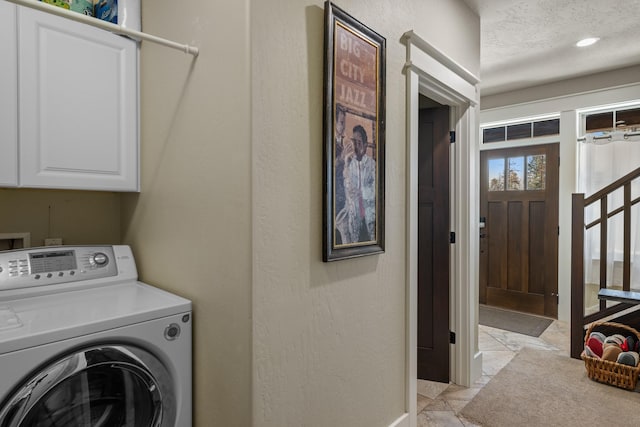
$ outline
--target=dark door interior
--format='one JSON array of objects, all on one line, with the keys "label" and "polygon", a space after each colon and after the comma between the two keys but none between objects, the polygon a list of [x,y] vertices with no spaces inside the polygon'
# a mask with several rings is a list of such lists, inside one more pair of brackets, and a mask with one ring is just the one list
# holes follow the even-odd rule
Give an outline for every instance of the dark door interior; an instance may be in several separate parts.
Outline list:
[{"label": "dark door interior", "polygon": [[449,237],[450,230],[449,177],[449,106],[438,106],[430,108],[421,108],[419,117],[418,214],[418,302],[417,374],[419,379],[445,382],[449,381]]},{"label": "dark door interior", "polygon": [[485,151],[481,152],[480,219],[486,226],[480,230],[480,303],[525,312],[557,318],[558,236],[558,198],[559,144],[547,144],[542,145]]}]

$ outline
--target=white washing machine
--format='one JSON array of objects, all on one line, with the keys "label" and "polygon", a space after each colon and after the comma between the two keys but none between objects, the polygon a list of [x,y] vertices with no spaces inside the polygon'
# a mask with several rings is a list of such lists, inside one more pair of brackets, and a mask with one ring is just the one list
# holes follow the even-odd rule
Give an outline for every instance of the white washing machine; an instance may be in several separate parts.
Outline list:
[{"label": "white washing machine", "polygon": [[191,427],[192,351],[192,310],[190,301],[138,281],[134,258],[129,246],[59,246],[0,252],[0,427]]}]

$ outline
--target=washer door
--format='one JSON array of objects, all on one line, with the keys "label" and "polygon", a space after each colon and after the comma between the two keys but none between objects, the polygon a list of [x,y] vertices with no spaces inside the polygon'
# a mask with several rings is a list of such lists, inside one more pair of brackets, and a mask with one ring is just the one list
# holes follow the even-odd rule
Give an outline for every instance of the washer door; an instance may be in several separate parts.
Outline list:
[{"label": "washer door", "polygon": [[150,353],[137,347],[121,345],[106,345],[81,349],[46,366],[17,388],[0,409],[0,427],[158,427],[173,426],[175,422],[175,398],[170,374],[161,362]]}]

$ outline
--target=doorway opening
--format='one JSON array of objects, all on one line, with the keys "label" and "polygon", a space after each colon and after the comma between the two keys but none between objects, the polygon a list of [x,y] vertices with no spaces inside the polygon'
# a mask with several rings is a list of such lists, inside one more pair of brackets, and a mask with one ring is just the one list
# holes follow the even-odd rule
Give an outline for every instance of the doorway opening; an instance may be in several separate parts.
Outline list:
[{"label": "doorway opening", "polygon": [[482,373],[482,354],[478,349],[477,328],[478,288],[469,284],[478,282],[478,195],[476,187],[478,172],[478,140],[479,92],[476,87],[479,79],[412,31],[408,31],[402,36],[407,48],[405,68],[406,77],[407,103],[406,204],[407,208],[406,229],[406,323],[408,327],[406,345],[406,415],[400,420],[412,426],[416,425],[417,410],[418,264],[418,160],[420,109],[420,94],[449,108],[449,130],[455,130],[456,143],[451,146],[450,176],[450,231],[456,232],[456,243],[450,246],[450,308],[448,324],[456,344],[450,344],[450,382],[469,387]]}]

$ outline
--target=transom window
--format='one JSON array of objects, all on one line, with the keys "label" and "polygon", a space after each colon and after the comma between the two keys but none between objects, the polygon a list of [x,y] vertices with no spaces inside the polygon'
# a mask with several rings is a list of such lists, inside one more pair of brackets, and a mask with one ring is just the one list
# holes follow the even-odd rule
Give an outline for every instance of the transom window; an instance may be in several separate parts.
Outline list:
[{"label": "transom window", "polygon": [[482,128],[482,135],[483,143],[489,143],[502,142],[523,139],[529,139],[544,136],[559,135],[559,118],[550,118],[552,119],[534,120],[513,124],[506,124],[492,127]]},{"label": "transom window", "polygon": [[634,131],[640,129],[640,108],[636,107],[635,108],[617,109],[583,114],[583,128],[586,133],[608,133],[618,129],[630,129]]}]

